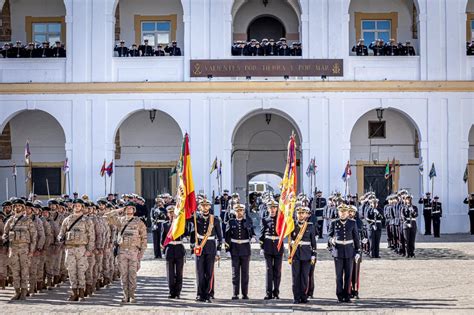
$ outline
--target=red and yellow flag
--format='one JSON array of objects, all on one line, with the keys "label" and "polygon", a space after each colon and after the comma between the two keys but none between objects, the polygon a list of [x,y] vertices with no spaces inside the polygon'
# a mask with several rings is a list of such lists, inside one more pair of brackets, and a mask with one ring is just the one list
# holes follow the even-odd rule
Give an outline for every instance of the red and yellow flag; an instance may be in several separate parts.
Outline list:
[{"label": "red and yellow flag", "polygon": [[197,206],[194,189],[194,184],[193,180],[189,144],[189,137],[186,132],[183,142],[180,160],[177,167],[177,171],[179,178],[179,182],[176,200],[175,218],[164,242],[164,247],[171,241],[175,240],[185,233],[186,220],[190,218],[196,210]]},{"label": "red and yellow flag", "polygon": [[297,181],[296,156],[296,150],[295,135],[292,135],[288,145],[288,153],[284,176],[280,185],[281,190],[281,194],[279,202],[279,209],[276,228],[277,234],[279,235],[278,250],[280,249],[284,238],[290,234],[294,229],[294,222],[293,215],[296,201]]}]

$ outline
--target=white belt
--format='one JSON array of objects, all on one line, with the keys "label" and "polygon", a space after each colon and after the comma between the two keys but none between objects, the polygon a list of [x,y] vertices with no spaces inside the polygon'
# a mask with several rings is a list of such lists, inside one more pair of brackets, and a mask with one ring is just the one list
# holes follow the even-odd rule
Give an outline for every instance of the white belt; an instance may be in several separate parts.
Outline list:
[{"label": "white belt", "polygon": [[471,208],[468,210],[473,211],[474,211],[474,208]]},{"label": "white belt", "polygon": [[231,239],[231,242],[238,244],[242,244],[249,243],[249,239],[237,240],[239,239]]},{"label": "white belt", "polygon": [[164,223],[167,221],[165,220],[159,220],[156,222],[160,223]]},{"label": "white belt", "polygon": [[167,244],[175,245],[179,245],[182,244],[182,241],[171,241]]},{"label": "white belt", "polygon": [[349,240],[345,241],[336,240],[336,242],[335,240],[336,244],[346,245],[348,244],[352,244],[353,242],[353,240]]},{"label": "white belt", "polygon": [[324,206],[323,208],[317,208],[314,210],[324,210]]},{"label": "white belt", "polygon": [[440,211],[433,211],[432,214],[436,214],[442,212]]},{"label": "white belt", "polygon": [[[210,240],[214,240],[215,238],[215,236],[210,236],[206,239]],[[204,236],[198,234],[198,238],[200,239],[204,239]]]},{"label": "white belt", "polygon": [[423,209],[432,209],[432,207],[426,207]]},{"label": "white belt", "polygon": [[268,239],[275,240],[279,240],[279,236],[270,236],[266,235],[265,238]]},{"label": "white belt", "polygon": [[412,218],[411,221],[416,221],[417,219],[416,218]]},{"label": "white belt", "polygon": [[[309,241],[300,241],[298,245],[300,246],[307,245],[311,245],[311,242]],[[292,241],[292,244],[294,244],[294,241]]]}]

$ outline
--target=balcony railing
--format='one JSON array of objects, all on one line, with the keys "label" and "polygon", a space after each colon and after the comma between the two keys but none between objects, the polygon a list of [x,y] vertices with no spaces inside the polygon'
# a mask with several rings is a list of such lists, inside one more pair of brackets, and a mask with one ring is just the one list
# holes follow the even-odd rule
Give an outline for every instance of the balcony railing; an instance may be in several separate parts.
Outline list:
[{"label": "balcony railing", "polygon": [[349,56],[351,57],[346,57],[344,67],[344,80],[368,81],[391,80],[420,80],[420,56]]},{"label": "balcony railing", "polygon": [[51,82],[58,83],[66,81],[66,58],[36,58],[30,59],[22,58],[18,59],[9,58],[5,59],[0,59],[0,83],[18,83],[31,82],[36,83],[40,82],[42,83]]},{"label": "balcony railing", "polygon": [[167,56],[165,57],[113,57],[113,81],[125,82],[158,81],[184,81],[184,57]]}]

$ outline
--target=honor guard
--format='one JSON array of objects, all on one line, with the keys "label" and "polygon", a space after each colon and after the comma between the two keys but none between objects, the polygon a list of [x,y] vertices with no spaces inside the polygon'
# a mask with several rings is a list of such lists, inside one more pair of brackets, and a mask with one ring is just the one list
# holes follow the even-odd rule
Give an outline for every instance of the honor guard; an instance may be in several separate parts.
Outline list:
[{"label": "honor guard", "polygon": [[359,39],[359,40],[356,45],[352,47],[352,52],[355,52],[357,56],[368,56],[368,49],[367,47],[364,43],[364,39]]},{"label": "honor guard", "polygon": [[161,198],[155,198],[156,205],[151,210],[150,216],[152,224],[152,231],[153,241],[154,255],[155,259],[162,258],[161,246],[163,239],[161,238],[163,225],[166,221],[168,217],[167,218],[167,213],[166,209],[164,205],[164,200]]},{"label": "honor guard", "polygon": [[[183,237],[187,237],[188,233],[187,229],[185,228],[184,234],[172,241],[171,241],[163,248],[166,261],[167,278],[169,290],[168,298],[173,299],[179,299],[181,293],[183,281],[183,271],[186,252],[183,243]],[[163,223],[163,229],[161,237],[163,245],[169,232],[176,217],[175,210],[175,205],[171,205],[166,208],[168,218],[167,222]]]},{"label": "honor guard", "polygon": [[318,190],[317,189],[315,198],[312,200],[311,207],[312,211],[311,216],[311,222],[315,225],[317,225],[318,230],[319,238],[322,238],[323,230],[323,226],[324,220],[323,213],[325,208],[327,204],[326,199],[322,197],[322,191]]},{"label": "honor guard", "polygon": [[230,254],[232,269],[232,277],[233,293],[232,300],[236,300],[239,299],[240,289],[242,293],[242,299],[249,299],[248,295],[249,273],[249,266],[251,255],[251,241],[255,236],[255,235],[251,220],[245,217],[245,205],[241,204],[234,205],[234,209],[236,217],[230,220],[227,225],[225,235],[225,250]]},{"label": "honor guard", "polygon": [[418,216],[418,208],[412,204],[412,195],[405,196],[404,205],[401,209],[401,220],[403,224],[403,229],[404,237],[406,244],[406,249],[407,253],[406,257],[409,258],[415,257],[414,251],[415,249],[415,240],[417,231],[417,227],[416,220]]},{"label": "honor guard", "polygon": [[28,292],[29,274],[29,267],[32,256],[36,249],[37,233],[35,225],[27,215],[25,215],[25,200],[18,198],[12,200],[14,215],[9,218],[4,227],[3,240],[4,244],[8,244],[9,248],[9,256],[8,264],[12,273],[13,285],[16,294],[10,300],[25,300]]},{"label": "honor guard", "polygon": [[420,198],[418,203],[423,205],[423,215],[425,227],[425,231],[424,235],[431,235],[431,224],[432,218],[431,214],[432,208],[432,204],[431,193],[427,191],[426,196],[427,197],[422,197]]},{"label": "honor guard", "polygon": [[401,48],[399,48],[399,54],[405,56],[415,56],[416,54],[414,47],[412,46],[410,41],[406,41],[404,45],[401,46]]},{"label": "honor guard", "polygon": [[294,300],[293,304],[308,303],[308,295],[310,271],[311,265],[316,264],[316,259],[317,255],[316,251],[317,247],[316,242],[316,230],[314,225],[307,220],[310,215],[310,209],[300,204],[295,207],[297,217],[294,223],[294,229],[291,234],[290,239],[290,253],[288,259],[289,264],[291,264],[292,272],[292,288]]},{"label": "honor guard", "polygon": [[392,249],[394,241],[393,240],[392,227],[391,227],[393,223],[392,221],[391,210],[391,203],[390,205],[391,196],[387,196],[387,201],[383,209],[383,215],[385,218],[385,223],[387,238],[388,248]]},{"label": "honor guard", "polygon": [[382,230],[382,221],[384,218],[381,212],[378,207],[378,199],[371,199],[370,206],[367,211],[366,216],[366,220],[369,226],[368,228],[370,241],[370,254],[371,258],[380,258],[379,252]]},{"label": "honor guard", "polygon": [[144,44],[139,46],[138,50],[140,51],[140,55],[143,56],[153,56],[153,47],[148,44],[148,39],[145,39],[144,42]]},{"label": "honor guard", "polygon": [[37,294],[37,280],[38,282],[37,272],[38,266],[40,262],[40,254],[44,247],[45,243],[45,234],[43,224],[39,216],[39,211],[34,205],[34,204],[28,201],[26,204],[26,214],[31,220],[34,224],[37,232],[37,238],[35,251],[31,257],[29,275],[29,295]]},{"label": "honor guard", "polygon": [[223,195],[217,198],[216,198],[219,204],[220,202],[220,217],[222,224],[222,231],[226,231],[226,225],[225,221],[229,205],[229,192],[226,188],[223,192]]},{"label": "honor guard", "polygon": [[167,45],[164,50],[165,50],[166,54],[167,53],[171,56],[180,56],[182,55],[181,50],[178,46],[177,48],[177,43],[176,41],[172,41],[172,45],[170,46]]},{"label": "honor guard", "polygon": [[439,238],[440,236],[440,220],[442,216],[442,205],[440,201],[439,203],[439,198],[440,197],[436,196],[433,199],[432,205],[432,210],[431,215],[432,213],[433,230],[433,234],[435,238]]},{"label": "honor guard", "polygon": [[351,278],[351,274],[354,261],[358,262],[360,258],[360,254],[359,233],[357,227],[356,222],[348,219],[349,213],[348,214],[349,207],[343,204],[338,207],[339,218],[331,223],[328,234],[329,238],[328,242],[330,246],[332,255],[335,263],[336,277],[336,294],[339,302],[350,302]]},{"label": "honor guard", "polygon": [[273,298],[279,299],[281,276],[282,259],[284,250],[282,245],[278,251],[279,237],[276,230],[277,219],[278,203],[272,199],[267,202],[268,216],[262,218],[261,231],[259,240],[260,242],[261,252],[264,256],[266,263],[266,293],[265,300],[269,300]]},{"label": "honor guard", "polygon": [[474,193],[471,193],[469,196],[464,199],[464,204],[467,204],[469,209],[468,210],[468,214],[470,222],[470,231],[471,235],[474,235]]},{"label": "honor guard", "polygon": [[207,199],[203,199],[199,204],[199,208],[200,212],[194,214],[193,223],[190,239],[191,249],[195,255],[197,279],[197,288],[198,286],[196,301],[211,303],[211,293],[214,275],[214,265],[215,261],[220,259],[220,253],[222,241],[222,232],[219,220],[209,213],[211,207],[211,203]]},{"label": "honor guard", "polygon": [[120,45],[115,47],[114,50],[114,51],[118,53],[118,57],[128,57],[129,55],[129,49],[125,46],[125,42],[124,40],[120,40]]}]

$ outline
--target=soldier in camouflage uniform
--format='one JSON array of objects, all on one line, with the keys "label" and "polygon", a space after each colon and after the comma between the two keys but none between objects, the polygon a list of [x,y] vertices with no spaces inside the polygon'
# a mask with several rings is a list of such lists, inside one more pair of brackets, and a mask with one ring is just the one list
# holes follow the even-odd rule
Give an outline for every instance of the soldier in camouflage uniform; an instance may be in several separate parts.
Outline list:
[{"label": "soldier in camouflage uniform", "polygon": [[48,255],[48,259],[51,266],[51,277],[48,284],[48,289],[51,289],[56,286],[59,286],[60,278],[61,256],[61,245],[56,241],[63,218],[62,218],[59,201],[55,199],[51,199],[48,201],[48,205],[51,209],[50,215],[50,219],[53,221],[52,224],[55,240],[51,246],[50,255]]},{"label": "soldier in camouflage uniform", "polygon": [[[66,281],[67,277],[67,269],[65,263],[65,250],[64,246],[60,245],[59,248],[60,261],[59,270],[59,276],[57,280],[57,287],[59,287],[59,283],[63,283]],[[59,227],[61,227],[64,220],[69,214],[67,211],[67,205],[65,201],[61,201],[60,203],[59,201],[58,212],[58,223]]]},{"label": "soldier in camouflage uniform", "polygon": [[90,246],[91,250],[91,254],[87,256],[88,267],[85,275],[86,279],[86,283],[85,296],[91,296],[93,292],[94,288],[94,274],[95,256],[96,244],[98,240],[96,239],[98,235],[96,229],[95,217],[94,216],[92,204],[88,201],[85,201],[85,209],[84,214],[89,223],[90,227],[94,234],[94,240]]},{"label": "soldier in camouflage uniform", "polygon": [[[110,223],[117,226],[119,232],[117,242],[120,247],[118,257],[123,291],[124,295],[122,302],[125,303],[129,302],[136,303],[135,291],[137,284],[137,272],[139,268],[139,262],[143,257],[147,244],[147,235],[146,226],[140,218],[134,216],[136,210],[134,202],[128,202],[124,208],[108,212],[105,214]],[[121,217],[118,215],[125,210],[125,216]]]},{"label": "soldier in camouflage uniform", "polygon": [[38,279],[37,276],[38,266],[40,262],[40,254],[44,247],[45,241],[45,234],[43,224],[39,216],[39,210],[35,207],[33,203],[27,201],[26,206],[26,215],[31,219],[34,224],[37,231],[37,237],[36,248],[31,259],[29,281],[29,296],[37,292],[37,283]]},{"label": "soldier in camouflage uniform", "polygon": [[[5,289],[7,284],[8,268],[8,245],[3,245],[0,240],[0,288]],[[3,216],[1,217],[2,221],[2,229],[0,230],[1,234],[0,235],[3,236],[4,226],[10,217],[12,213],[12,203],[8,200],[2,203],[3,212]]]},{"label": "soldier in camouflage uniform", "polygon": [[36,203],[35,205],[38,210],[41,211],[41,220],[43,224],[43,227],[45,235],[45,241],[43,249],[40,254],[39,259],[37,270],[37,290],[40,291],[46,288],[44,280],[45,278],[46,265],[47,263],[46,258],[49,252],[50,247],[53,242],[53,234],[51,226],[48,220],[49,214],[49,207],[41,207],[41,203]]},{"label": "soldier in camouflage uniform", "polygon": [[15,294],[11,300],[26,299],[26,295],[28,291],[29,269],[30,260],[36,248],[37,234],[34,223],[24,214],[25,210],[25,201],[21,199],[14,199],[12,202],[14,209],[14,214],[7,222],[4,229],[3,241],[9,243],[9,262],[13,278],[13,285],[15,290]]},{"label": "soldier in camouflage uniform", "polygon": [[110,258],[112,255],[112,251],[113,245],[111,236],[111,232],[109,224],[107,220],[104,216],[108,203],[106,199],[101,199],[97,201],[98,207],[98,217],[102,223],[103,233],[103,247],[101,261],[101,265],[99,266],[100,272],[99,277],[100,287],[103,287],[111,283],[110,264]]},{"label": "soldier in camouflage uniform", "polygon": [[55,285],[55,280],[59,275],[59,258],[60,260],[59,251],[60,245],[57,241],[57,237],[59,233],[60,226],[58,225],[57,216],[57,212],[53,209],[57,209],[54,203],[50,205],[54,208],[46,207],[43,208],[43,215],[47,217],[47,220],[51,228],[51,232],[52,236],[50,245],[46,252],[45,263],[45,270],[46,274],[45,279],[45,288],[51,290]]},{"label": "soldier in camouflage uniform", "polygon": [[63,221],[58,238],[64,245],[66,250],[66,264],[71,285],[72,293],[67,300],[72,301],[84,300],[84,296],[86,284],[85,275],[88,265],[87,257],[92,256],[92,252],[95,248],[95,233],[93,227],[90,223],[90,220],[85,217],[84,212],[84,201],[76,198],[73,202],[74,212]]},{"label": "soldier in camouflage uniform", "polygon": [[94,205],[95,217],[94,215],[96,226],[96,247],[95,254],[94,277],[94,289],[99,290],[102,285],[102,277],[103,255],[106,241],[107,237],[107,228],[105,224],[105,220]]}]

